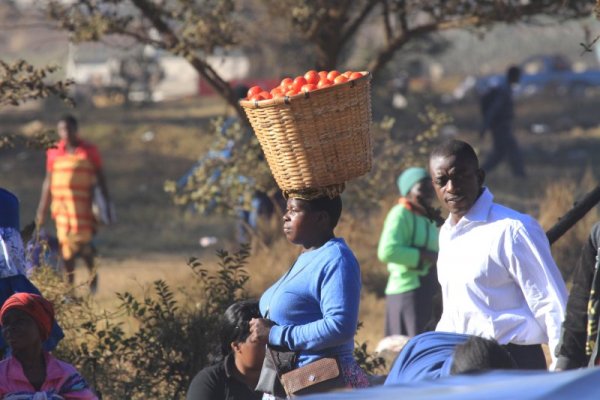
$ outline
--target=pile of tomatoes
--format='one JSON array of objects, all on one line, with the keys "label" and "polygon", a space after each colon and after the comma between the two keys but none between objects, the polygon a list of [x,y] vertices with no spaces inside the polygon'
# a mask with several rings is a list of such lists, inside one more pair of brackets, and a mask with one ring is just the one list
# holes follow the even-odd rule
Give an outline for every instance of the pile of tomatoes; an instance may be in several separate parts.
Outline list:
[{"label": "pile of tomatoes", "polygon": [[336,70],[328,71],[322,71],[318,72],[314,70],[310,70],[302,76],[298,76],[294,79],[290,78],[285,78],[281,81],[280,85],[274,88],[269,91],[265,90],[259,86],[254,86],[249,89],[245,100],[264,100],[287,96],[293,96],[302,93],[310,92],[319,89],[342,83],[362,77],[367,72],[359,72],[349,71],[342,73]]}]

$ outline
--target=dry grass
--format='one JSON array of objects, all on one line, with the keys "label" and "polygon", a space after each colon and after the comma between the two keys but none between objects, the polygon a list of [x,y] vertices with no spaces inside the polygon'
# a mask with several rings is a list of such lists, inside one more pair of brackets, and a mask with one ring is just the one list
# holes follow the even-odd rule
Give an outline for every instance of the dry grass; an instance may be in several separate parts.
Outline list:
[{"label": "dry grass", "polygon": [[[576,201],[578,197],[593,189],[598,184],[594,179],[590,168],[587,168],[583,178],[578,183],[564,179],[550,184],[545,188],[545,197],[540,204],[540,211],[539,222],[545,229],[549,229]],[[596,207],[566,233],[556,242],[552,245],[552,252],[555,260],[561,269],[564,278],[568,279],[573,271],[580,254],[582,245],[586,240],[589,235],[591,227],[596,221],[600,220],[600,214]]]}]

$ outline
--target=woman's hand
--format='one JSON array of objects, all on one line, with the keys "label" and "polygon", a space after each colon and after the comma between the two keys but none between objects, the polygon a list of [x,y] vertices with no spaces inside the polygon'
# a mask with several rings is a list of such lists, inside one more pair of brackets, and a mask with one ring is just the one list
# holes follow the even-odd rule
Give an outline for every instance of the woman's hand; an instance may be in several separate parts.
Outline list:
[{"label": "woman's hand", "polygon": [[258,318],[254,318],[250,320],[249,325],[250,334],[248,338],[251,341],[249,342],[258,343],[265,346],[268,342],[270,330],[274,323],[274,322],[268,319]]}]

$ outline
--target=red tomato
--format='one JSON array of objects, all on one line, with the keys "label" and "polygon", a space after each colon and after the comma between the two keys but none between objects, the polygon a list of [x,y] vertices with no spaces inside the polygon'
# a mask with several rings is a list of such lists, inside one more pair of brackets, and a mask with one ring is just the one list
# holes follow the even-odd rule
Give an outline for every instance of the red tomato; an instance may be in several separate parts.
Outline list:
[{"label": "red tomato", "polygon": [[299,76],[295,78],[292,85],[293,90],[299,92],[304,85],[307,84],[306,80],[303,76]]},{"label": "red tomato", "polygon": [[268,92],[266,91],[264,91],[258,94],[263,97],[265,99],[271,99],[272,97],[272,95]]},{"label": "red tomato", "polygon": [[272,89],[270,93],[272,97],[273,98],[282,97],[283,95],[283,91],[282,93],[281,87],[277,87],[273,89]]},{"label": "red tomato", "polygon": [[351,77],[349,76],[354,72],[349,70],[347,71],[345,71],[342,75],[346,77],[347,78]]},{"label": "red tomato", "polygon": [[339,71],[335,70],[331,70],[327,75],[327,79],[331,81],[334,81],[335,78],[340,75]]},{"label": "red tomato", "polygon": [[363,75],[362,73],[358,72],[352,72],[354,73],[350,74],[349,79],[350,80],[361,78]]},{"label": "red tomato", "polygon": [[302,86],[301,91],[305,93],[308,92],[312,91],[318,88],[317,87],[315,84],[311,84],[309,83]]},{"label": "red tomato", "polygon": [[258,93],[260,94],[256,94],[250,97],[249,100],[254,100],[252,101],[256,100],[258,101],[265,100],[265,99],[262,94]]},{"label": "red tomato", "polygon": [[347,82],[348,80],[348,78],[342,75],[338,75],[334,80],[334,84],[338,84]]},{"label": "red tomato", "polygon": [[286,88],[292,84],[293,82],[293,80],[291,78],[287,77],[282,80],[279,87]]},{"label": "red tomato", "polygon": [[293,89],[290,90],[285,93],[285,96],[293,96],[298,94],[298,91],[297,91]]},{"label": "red tomato", "polygon": [[325,78],[326,79],[322,79],[318,82],[317,87],[319,89],[330,86],[334,83],[333,82]]},{"label": "red tomato", "polygon": [[316,70],[311,70],[307,72],[306,72],[304,76],[305,79],[308,84],[314,84],[316,85],[320,79],[319,75]]},{"label": "red tomato", "polygon": [[328,72],[326,71],[319,71],[318,73],[320,80],[325,79],[327,79]]},{"label": "red tomato", "polygon": [[247,97],[250,98],[255,95],[260,93],[264,91],[263,90],[260,86],[254,86],[250,88],[247,93]]}]

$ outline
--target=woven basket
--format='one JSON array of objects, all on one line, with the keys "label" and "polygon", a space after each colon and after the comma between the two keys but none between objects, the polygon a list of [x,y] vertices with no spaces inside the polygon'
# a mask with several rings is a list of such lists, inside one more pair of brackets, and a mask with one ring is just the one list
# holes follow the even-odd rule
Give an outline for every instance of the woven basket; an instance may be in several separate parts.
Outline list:
[{"label": "woven basket", "polygon": [[362,77],[348,82],[293,96],[259,101],[239,101],[245,111],[260,143],[276,182],[283,191],[288,193],[307,191],[325,192],[331,197],[342,192],[345,182],[366,173],[371,169],[372,157],[370,84],[371,74],[367,73]]}]

